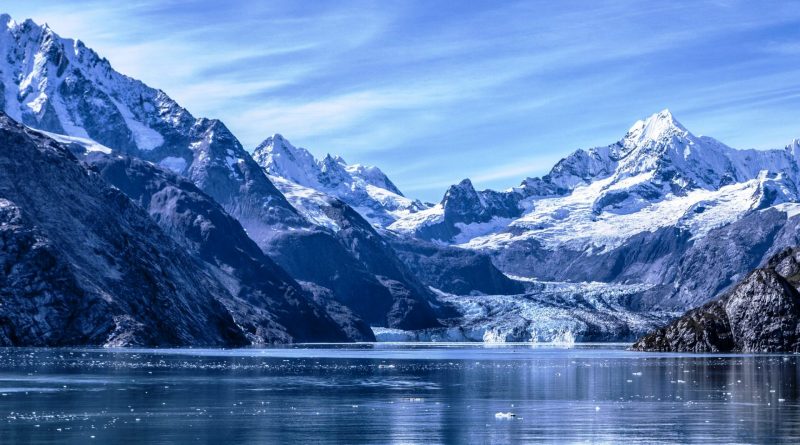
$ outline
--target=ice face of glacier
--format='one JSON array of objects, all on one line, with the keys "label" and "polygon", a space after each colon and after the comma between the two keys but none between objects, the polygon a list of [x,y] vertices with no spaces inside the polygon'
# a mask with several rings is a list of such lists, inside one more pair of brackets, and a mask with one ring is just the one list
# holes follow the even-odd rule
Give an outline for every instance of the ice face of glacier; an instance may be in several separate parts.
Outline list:
[{"label": "ice face of glacier", "polygon": [[541,343],[553,343],[570,346],[575,342],[632,340],[670,320],[677,313],[656,311],[642,312],[631,311],[626,302],[648,290],[649,286],[595,283],[542,282],[530,281],[527,293],[518,295],[502,295],[460,296],[441,293],[441,300],[455,306],[464,316],[446,327],[409,332],[394,330],[373,329],[377,339],[387,341],[479,341],[491,343],[520,342]]}]

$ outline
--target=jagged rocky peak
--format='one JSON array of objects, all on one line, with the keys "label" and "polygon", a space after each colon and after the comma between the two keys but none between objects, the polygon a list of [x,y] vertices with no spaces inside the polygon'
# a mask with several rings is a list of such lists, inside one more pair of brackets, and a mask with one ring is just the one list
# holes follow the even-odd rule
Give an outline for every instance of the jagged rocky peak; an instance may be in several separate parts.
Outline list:
[{"label": "jagged rocky peak", "polygon": [[343,184],[347,184],[348,182],[352,182],[353,178],[346,169],[346,165],[343,158],[339,156],[333,156],[328,154],[319,162],[320,170],[319,179],[322,184],[329,187],[338,187]]},{"label": "jagged rocky peak", "polygon": [[318,189],[322,187],[337,187],[342,184],[347,186],[356,181],[361,181],[366,185],[370,185],[387,190],[399,196],[403,196],[401,192],[387,176],[377,167],[358,164],[348,164],[341,156],[328,154],[320,160],[316,158],[307,149],[295,146],[279,133],[269,137],[256,147],[253,153],[253,157],[270,175],[277,176],[307,187]]},{"label": "jagged rocky peak", "polygon": [[389,191],[399,196],[404,196],[397,186],[391,181],[385,173],[376,166],[372,166],[359,164],[346,164],[347,171],[352,175],[363,179],[366,183]]},{"label": "jagged rocky peak", "polygon": [[308,189],[336,198],[357,209],[365,219],[377,227],[386,227],[402,216],[419,211],[428,207],[417,201],[413,201],[405,197],[389,178],[377,167],[354,164],[348,164],[342,157],[329,154],[321,159],[315,158],[307,149],[295,146],[282,136],[277,134],[268,138],[256,147],[253,154],[255,160],[290,198],[298,208],[308,210],[308,216],[313,220],[319,212],[314,209],[313,199],[309,199],[313,194]]},{"label": "jagged rocky peak", "polygon": [[785,148],[786,153],[796,160],[798,162],[800,162],[800,138],[794,138]]},{"label": "jagged rocky peak", "polygon": [[575,188],[602,179],[614,176],[619,180],[657,169],[664,161],[670,147],[676,145],[691,144],[692,135],[682,124],[678,122],[669,110],[665,109],[633,124],[623,138],[617,142],[608,146],[585,149],[578,149],[559,161],[548,174],[540,178],[526,178],[521,185],[521,189],[527,196],[549,196],[566,194]]},{"label": "jagged rocky peak", "polygon": [[450,187],[445,194],[441,204],[446,222],[453,224],[467,224],[479,222],[486,222],[495,217],[509,218],[519,216],[521,211],[518,205],[520,197],[516,192],[498,192],[490,190],[476,191],[470,179],[465,179],[457,184]]},{"label": "jagged rocky peak", "polygon": [[268,174],[284,178],[296,183],[312,187],[318,185],[318,177],[320,170],[315,157],[305,148],[294,146],[280,134],[274,134],[259,144],[253,152],[253,157],[259,165],[263,167]]},{"label": "jagged rocky peak", "polygon": [[463,232],[466,225],[477,223],[485,223],[497,218],[512,218],[519,217],[522,211],[519,205],[522,195],[514,191],[500,192],[490,190],[476,191],[470,179],[464,179],[447,190],[440,204],[420,214],[422,218],[415,218],[414,214],[408,219],[413,223],[409,225],[395,224],[389,228],[402,232],[413,231],[417,237],[430,240],[450,241]]},{"label": "jagged rocky peak", "polygon": [[175,127],[188,128],[195,119],[162,92],[148,87],[140,82],[118,73],[112,69],[110,63],[79,41],[62,38],[46,25],[39,26],[30,19],[18,24],[5,15],[3,19],[6,25],[0,32],[0,56],[1,86],[0,105],[9,116],[32,127],[59,134],[90,139],[117,150],[130,152],[155,150],[181,137]]},{"label": "jagged rocky peak", "polygon": [[458,209],[464,209],[468,207],[475,207],[480,206],[481,200],[470,179],[466,178],[461,181],[457,184],[450,186],[446,192],[441,202],[441,203],[447,213],[448,210],[463,213]]}]

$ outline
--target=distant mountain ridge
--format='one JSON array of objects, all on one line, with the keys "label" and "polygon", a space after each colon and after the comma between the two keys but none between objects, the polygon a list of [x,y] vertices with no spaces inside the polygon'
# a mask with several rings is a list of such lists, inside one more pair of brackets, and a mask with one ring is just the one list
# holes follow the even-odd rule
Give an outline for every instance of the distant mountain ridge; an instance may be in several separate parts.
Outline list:
[{"label": "distant mountain ridge", "polygon": [[405,215],[427,208],[423,203],[406,198],[385,174],[376,167],[353,164],[347,164],[341,157],[328,155],[319,161],[306,149],[294,146],[279,133],[264,140],[253,152],[253,157],[271,177],[283,179],[293,183],[294,188],[284,185],[282,181],[274,181],[284,194],[302,195],[303,191],[295,186],[315,190],[337,198],[354,208],[365,218],[376,226],[385,227]]},{"label": "distant mountain ridge", "polygon": [[[587,239],[595,248],[659,226],[659,220],[648,226],[626,230],[624,215],[631,215],[643,210],[655,210],[658,203],[670,202],[669,217],[661,221],[674,225],[675,216],[687,215],[685,223],[690,223],[693,206],[702,202],[712,207],[715,199],[723,199],[734,194],[753,194],[748,207],[735,214],[784,202],[796,202],[798,195],[797,184],[800,173],[799,162],[790,146],[783,150],[735,150],[709,137],[697,137],[680,124],[667,109],[634,124],[621,141],[608,146],[576,151],[560,161],[543,178],[525,178],[520,187],[504,192],[472,192],[490,203],[506,201],[502,206],[485,204],[468,213],[447,210],[443,205],[409,216],[390,225],[389,229],[433,239],[434,227],[447,226],[438,233],[453,233],[450,238],[438,238],[443,241],[472,247],[491,249],[493,244],[504,245],[507,241],[529,237],[548,242],[554,238],[561,242],[565,240],[553,231],[577,216],[593,226],[610,225],[605,234]],[[700,223],[700,230],[708,230],[712,225]],[[734,221],[735,215],[716,224]],[[442,203],[448,202],[449,190]]]}]

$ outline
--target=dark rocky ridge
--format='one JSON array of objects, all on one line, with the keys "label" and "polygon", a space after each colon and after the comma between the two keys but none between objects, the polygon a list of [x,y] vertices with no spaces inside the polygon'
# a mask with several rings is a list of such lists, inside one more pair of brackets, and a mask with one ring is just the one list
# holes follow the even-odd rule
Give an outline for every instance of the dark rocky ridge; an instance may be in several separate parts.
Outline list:
[{"label": "dark rocky ridge", "polygon": [[348,205],[332,197],[324,210],[327,216],[336,222],[340,229],[332,237],[329,231],[319,228],[310,230],[285,232],[275,237],[269,250],[276,261],[298,280],[310,282],[331,290],[338,301],[350,308],[363,319],[374,326],[385,326],[402,329],[419,329],[439,327],[435,297],[400,260],[392,247],[377,233],[373,227]]},{"label": "dark rocky ridge", "polygon": [[414,235],[419,238],[426,240],[450,241],[461,232],[459,224],[486,223],[495,218],[517,218],[523,213],[519,206],[522,195],[515,192],[499,192],[491,190],[477,191],[469,179],[464,179],[458,184],[451,186],[446,192],[440,204],[443,209],[443,217],[442,221],[420,227]]},{"label": "dark rocky ridge", "polygon": [[476,293],[491,295],[508,295],[525,293],[525,286],[520,282],[510,279],[493,265],[489,256],[474,251],[441,245],[421,240],[389,234],[385,235],[400,257],[417,277],[426,284],[445,292],[457,295]]},{"label": "dark rocky ridge", "polygon": [[640,339],[632,346],[633,350],[667,352],[800,352],[800,294],[796,288],[800,283],[800,249],[793,249],[779,253],[770,260],[767,266],[753,271],[730,291],[722,297],[690,311],[670,324]]},{"label": "dark rocky ridge", "polygon": [[4,115],[0,115],[0,204],[0,322],[0,345],[118,345],[175,346],[197,345],[232,346],[246,345],[248,341],[218,297],[227,293],[221,284],[156,225],[144,211],[94,173],[87,171],[67,149],[49,139],[27,129]]},{"label": "dark rocky ridge", "polygon": [[[238,324],[244,328],[253,343],[327,341],[373,341],[374,337],[369,327],[347,310],[337,306],[331,315],[326,311],[324,299],[318,304],[306,297],[299,284],[261,251],[235,219],[230,216],[212,199],[199,190],[193,183],[174,174],[160,169],[147,162],[125,157],[96,156],[90,162],[102,177],[148,211],[152,218],[181,245],[211,266],[234,297],[228,304]],[[348,334],[341,329],[344,325],[354,327]]]}]

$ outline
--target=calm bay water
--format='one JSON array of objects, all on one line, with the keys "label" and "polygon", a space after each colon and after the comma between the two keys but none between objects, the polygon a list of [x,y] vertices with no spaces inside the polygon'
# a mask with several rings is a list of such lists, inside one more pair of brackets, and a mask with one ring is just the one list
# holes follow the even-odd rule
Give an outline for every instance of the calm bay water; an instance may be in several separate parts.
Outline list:
[{"label": "calm bay water", "polygon": [[[272,349],[192,350],[0,349],[0,443],[319,443],[496,443],[519,442],[592,443],[800,443],[800,407],[798,355],[707,355],[645,354],[625,351],[623,346],[584,345],[569,349],[515,345],[492,347],[477,345],[379,345],[305,346]],[[496,413],[514,413],[511,419]]]}]

